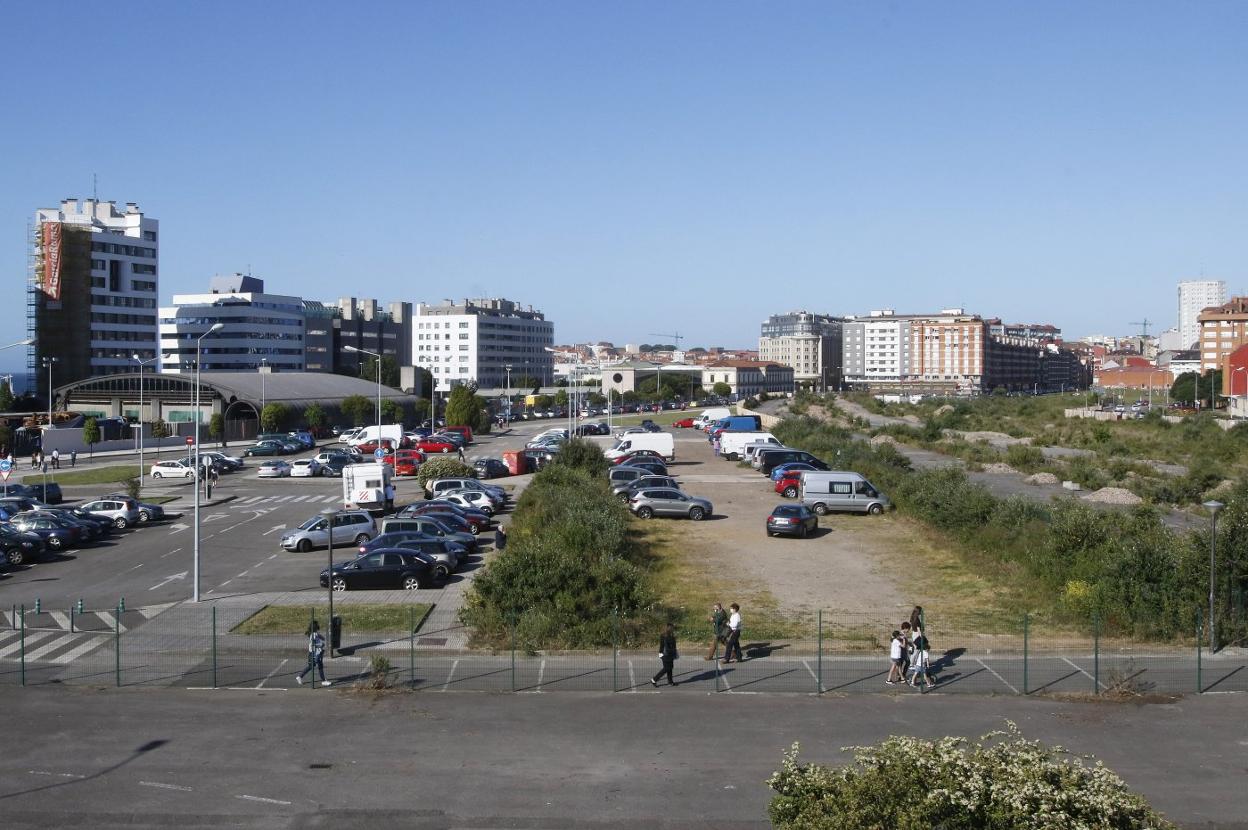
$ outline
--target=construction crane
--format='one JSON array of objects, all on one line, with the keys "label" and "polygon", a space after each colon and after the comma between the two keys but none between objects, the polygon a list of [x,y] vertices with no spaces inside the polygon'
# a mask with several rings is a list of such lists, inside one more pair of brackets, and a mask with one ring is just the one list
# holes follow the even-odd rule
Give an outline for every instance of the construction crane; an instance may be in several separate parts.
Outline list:
[{"label": "construction crane", "polygon": [[1152,325],[1152,321],[1149,321],[1146,316],[1143,321],[1134,322],[1130,322],[1129,325],[1137,326],[1141,326],[1141,337],[1146,338],[1148,337],[1148,327]]},{"label": "construction crane", "polygon": [[681,334],[677,333],[667,334],[669,333],[649,333],[649,336],[651,336],[671,338],[676,351],[680,351],[680,341],[685,339]]}]

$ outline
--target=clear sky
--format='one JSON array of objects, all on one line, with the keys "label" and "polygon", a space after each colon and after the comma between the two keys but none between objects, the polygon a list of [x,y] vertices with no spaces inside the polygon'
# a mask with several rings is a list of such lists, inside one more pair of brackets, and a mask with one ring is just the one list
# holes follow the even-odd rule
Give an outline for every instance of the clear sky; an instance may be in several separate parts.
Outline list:
[{"label": "clear sky", "polygon": [[8,278],[0,325],[24,337],[25,227],[36,209],[90,194],[95,173],[101,198],[134,202],[161,221],[160,299],[204,289],[212,274],[251,270],[271,291],[321,299],[348,295],[417,301],[500,295],[540,307],[556,324],[556,341],[656,342],[679,330],[688,345],[756,346],[760,322],[772,312],[928,311],[951,306],[1011,320],[1053,322],[1071,335],[1129,333],[1145,316],[1159,328],[1176,324],[1176,281],[1201,276],[1225,278],[1232,293],[1248,288],[1244,241],[1248,238],[1248,3],[824,2],[73,3],[4,3],[0,34],[0,261]]}]

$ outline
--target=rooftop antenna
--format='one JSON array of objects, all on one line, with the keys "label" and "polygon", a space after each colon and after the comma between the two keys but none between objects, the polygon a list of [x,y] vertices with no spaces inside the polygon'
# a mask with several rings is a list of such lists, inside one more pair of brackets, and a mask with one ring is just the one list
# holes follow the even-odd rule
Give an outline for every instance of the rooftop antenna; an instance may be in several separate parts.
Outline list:
[{"label": "rooftop antenna", "polygon": [[92,191],[93,195],[93,201],[98,202],[98,178],[97,174],[93,172],[92,176],[93,180],[93,187]]}]

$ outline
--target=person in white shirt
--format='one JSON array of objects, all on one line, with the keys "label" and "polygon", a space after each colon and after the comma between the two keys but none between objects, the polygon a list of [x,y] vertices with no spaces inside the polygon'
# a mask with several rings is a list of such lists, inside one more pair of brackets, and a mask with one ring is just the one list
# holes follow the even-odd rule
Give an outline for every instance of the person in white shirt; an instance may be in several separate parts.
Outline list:
[{"label": "person in white shirt", "polygon": [[724,663],[731,663],[734,650],[739,663],[744,660],[739,641],[742,628],[742,619],[738,603],[731,603],[730,608],[730,615],[728,621],[728,633],[725,645]]},{"label": "person in white shirt", "polygon": [[899,681],[904,681],[905,677],[903,672],[905,645],[900,630],[894,630],[891,635],[890,650],[890,659],[891,665],[886,684],[892,685]]}]

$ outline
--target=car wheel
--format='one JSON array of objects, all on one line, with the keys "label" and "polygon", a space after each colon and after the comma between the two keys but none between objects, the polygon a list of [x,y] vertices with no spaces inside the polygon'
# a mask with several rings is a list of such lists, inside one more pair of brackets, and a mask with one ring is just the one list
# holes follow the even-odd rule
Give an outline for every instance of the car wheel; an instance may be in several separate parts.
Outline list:
[{"label": "car wheel", "polygon": [[127,520],[123,517],[119,517],[114,520],[113,524],[115,528],[119,530],[123,530],[127,528],[129,524]]},{"label": "car wheel", "polygon": [[63,547],[63,542],[59,537],[53,536],[48,538],[47,542],[50,547],[58,550]]},{"label": "car wheel", "polygon": [[306,538],[300,540],[297,545],[297,551],[305,553],[310,552],[312,548],[312,543]]},{"label": "car wheel", "polygon": [[405,576],[402,581],[402,586],[404,590],[412,591],[417,590],[421,587],[420,580],[415,576]]},{"label": "car wheel", "polygon": [[636,514],[640,519],[650,519],[653,515],[653,510],[649,507],[644,506],[637,509]]},{"label": "car wheel", "polygon": [[628,503],[629,499],[628,494],[623,492],[619,494],[620,500],[625,503]]},{"label": "car wheel", "polygon": [[480,534],[481,530],[477,525],[471,523],[470,528],[470,532],[475,536]]},{"label": "car wheel", "polygon": [[162,475],[160,471],[153,471],[152,473],[152,477],[157,479],[162,478]]},{"label": "car wheel", "polygon": [[333,578],[332,583],[331,583],[333,591],[339,593],[345,592],[348,588],[345,578],[340,576]]},{"label": "car wheel", "polygon": [[872,515],[878,515],[882,514],[883,510],[882,505],[878,504],[872,504],[868,509],[868,513]]},{"label": "car wheel", "polygon": [[435,567],[435,574],[437,578],[442,581],[448,580],[451,574],[451,568],[443,562]]},{"label": "car wheel", "polygon": [[8,561],[11,566],[20,566],[24,564],[24,554],[18,550],[13,550],[8,553]]},{"label": "car wheel", "polygon": [[151,517],[147,510],[143,509],[139,511],[138,518],[139,523],[146,523],[150,521]]},{"label": "car wheel", "polygon": [[689,518],[694,521],[699,521],[704,518],[705,512],[702,507],[692,507],[689,513]]},{"label": "car wheel", "polygon": [[818,503],[813,506],[813,510],[816,514],[821,516],[826,515],[828,511],[826,505]]},{"label": "car wheel", "polygon": [[808,533],[808,529],[804,524],[800,528],[798,535],[799,537],[804,539],[807,538]]},{"label": "car wheel", "polygon": [[328,477],[332,474],[330,470],[327,466],[320,471],[320,475],[323,477]]},{"label": "car wheel", "polygon": [[797,496],[798,492],[797,488],[793,486],[785,488],[782,493],[783,496],[787,498],[794,498]]},{"label": "car wheel", "polygon": [[371,540],[367,534],[360,534],[354,539],[354,544],[358,546],[362,545]]}]

